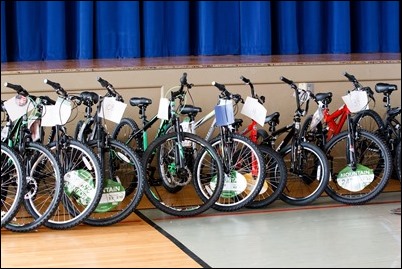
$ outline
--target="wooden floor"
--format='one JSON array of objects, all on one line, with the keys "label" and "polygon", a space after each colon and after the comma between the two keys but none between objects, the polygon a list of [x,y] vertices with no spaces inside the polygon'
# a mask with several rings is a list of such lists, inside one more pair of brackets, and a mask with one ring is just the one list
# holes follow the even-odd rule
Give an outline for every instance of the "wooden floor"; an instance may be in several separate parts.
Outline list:
[{"label": "wooden floor", "polygon": [[201,268],[203,267],[190,257],[165,236],[135,214],[132,214],[128,219],[116,225],[107,227],[94,227],[82,225],[70,230],[52,230],[45,228],[41,228],[35,232],[27,233],[15,233],[1,229],[1,268],[103,268]]}]

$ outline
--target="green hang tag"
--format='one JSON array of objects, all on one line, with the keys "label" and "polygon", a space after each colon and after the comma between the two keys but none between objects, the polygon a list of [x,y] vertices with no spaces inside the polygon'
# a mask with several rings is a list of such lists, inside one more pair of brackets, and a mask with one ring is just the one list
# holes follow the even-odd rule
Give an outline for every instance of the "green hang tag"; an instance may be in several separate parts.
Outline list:
[{"label": "green hang tag", "polygon": [[247,181],[246,177],[234,170],[230,171],[230,176],[225,175],[225,180],[223,190],[221,194],[222,199],[223,198],[232,198],[236,196],[246,190],[247,186]]},{"label": "green hang tag", "polygon": [[116,207],[119,203],[123,201],[125,197],[125,188],[118,182],[108,179],[106,182],[101,199],[96,209],[95,208],[95,212],[100,213],[108,212],[109,211]]},{"label": "green hang tag", "polygon": [[356,170],[354,171],[348,166],[341,170],[338,175],[337,180],[338,184],[343,188],[353,192],[361,191],[367,186],[374,180],[374,174],[373,170],[367,167],[360,164],[357,164]]},{"label": "green hang tag", "polygon": [[69,172],[64,175],[64,190],[66,194],[70,197],[74,197],[78,203],[84,206],[88,205],[94,198],[95,194],[94,182],[91,174],[87,170],[82,169],[78,170],[74,170]]}]

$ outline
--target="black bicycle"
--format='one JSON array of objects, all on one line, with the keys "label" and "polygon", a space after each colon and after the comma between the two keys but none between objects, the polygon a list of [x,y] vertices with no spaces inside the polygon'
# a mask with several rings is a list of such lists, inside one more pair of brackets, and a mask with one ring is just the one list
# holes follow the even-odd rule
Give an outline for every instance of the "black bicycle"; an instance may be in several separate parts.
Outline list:
[{"label": "black bicycle", "polygon": [[[55,90],[58,95],[58,100],[53,102],[57,111],[47,111],[47,113],[52,113],[52,117],[59,119],[56,124],[52,126],[46,141],[43,141],[55,154],[60,163],[65,182],[63,195],[57,211],[44,225],[53,229],[67,229],[78,225],[82,222],[96,209],[103,190],[103,172],[98,158],[90,147],[67,134],[66,124],[68,119],[62,113],[69,113],[82,103],[80,96],[68,94],[60,84],[49,80],[45,78],[44,83],[49,85]],[[66,106],[67,112],[61,107]]]},{"label": "black bicycle", "polygon": [[[315,201],[324,191],[329,181],[329,164],[324,151],[314,144],[305,142],[300,133],[301,123],[301,118],[307,113],[310,96],[310,92],[300,88],[292,81],[282,76],[281,80],[291,86],[295,93],[296,105],[296,109],[293,116],[293,122],[277,130],[280,114],[277,112],[267,116],[265,121],[269,126],[268,132],[264,129],[259,130],[258,133],[262,140],[261,144],[269,146],[275,149],[282,154],[287,167],[287,176],[286,185],[280,197],[285,202],[292,205],[308,205]],[[277,147],[276,144],[279,136],[286,135]],[[305,108],[302,107],[305,103]]]},{"label": "black bicycle", "polygon": [[[63,193],[63,179],[59,161],[51,150],[39,142],[41,138],[40,129],[41,118],[44,106],[50,102],[48,98],[44,96],[37,97],[29,94],[27,90],[20,85],[13,84],[5,82],[5,86],[17,91],[16,99],[19,106],[26,107],[26,112],[18,118],[13,120],[8,110],[6,114],[7,122],[4,131],[2,129],[2,140],[13,149],[21,156],[25,176],[23,205],[18,212],[5,226],[8,229],[15,232],[28,232],[36,229],[46,222],[56,211]],[[32,110],[28,109],[32,106]]]},{"label": "black bicycle", "polygon": [[[142,197],[144,192],[145,172],[139,156],[130,147],[119,141],[111,137],[105,126],[107,118],[114,114],[113,108],[124,102],[122,97],[107,80],[98,77],[97,81],[107,90],[105,96],[99,96],[98,93],[85,91],[80,94],[83,103],[86,107],[85,112],[85,120],[78,122],[75,133],[77,139],[83,142],[93,149],[99,158],[103,169],[104,181],[103,193],[100,201],[97,207],[89,217],[83,222],[91,225],[98,226],[102,226],[111,225],[121,221],[129,216],[137,207]],[[96,104],[96,110],[92,114],[92,106]]]},{"label": "black bicycle", "polygon": [[[397,85],[385,83],[378,83],[374,86],[377,93],[383,94],[383,101],[386,112],[383,118],[375,110],[369,109],[363,110],[355,116],[355,123],[359,129],[360,128],[365,129],[379,135],[384,141],[390,150],[393,161],[393,174],[397,179],[401,181],[401,176],[397,168],[401,166],[400,156],[397,151],[398,146],[401,140],[401,127],[400,120],[396,119],[401,116],[401,107],[391,107],[391,93],[397,90]],[[356,79],[353,76],[351,79],[354,83],[358,83]]]}]

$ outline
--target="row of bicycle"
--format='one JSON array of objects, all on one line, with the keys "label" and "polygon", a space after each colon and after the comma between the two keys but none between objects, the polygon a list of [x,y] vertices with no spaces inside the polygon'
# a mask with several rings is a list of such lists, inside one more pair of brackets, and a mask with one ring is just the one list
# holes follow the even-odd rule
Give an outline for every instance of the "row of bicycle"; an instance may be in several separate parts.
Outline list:
[{"label": "row of bicycle", "polygon": [[[289,85],[294,92],[296,107],[292,122],[279,129],[279,111],[267,116],[263,105],[266,97],[256,95],[252,82],[243,76],[241,81],[250,86],[251,95],[244,100],[239,94],[232,93],[222,84],[215,82],[211,83],[219,90],[215,109],[200,119],[195,119],[202,108],[187,104],[187,96],[194,85],[187,82],[187,74],[183,73],[179,85],[168,90],[165,97],[160,100],[158,114],[148,118],[146,111],[152,100],[144,97],[134,97],[129,100],[129,105],[138,107],[141,125],[131,118],[123,117],[126,106],[122,97],[108,81],[98,77],[99,82],[107,91],[102,97],[95,92],[84,91],[77,95],[70,95],[59,83],[45,80],[58,94],[57,101],[45,96],[33,96],[21,85],[4,83],[17,92],[16,96],[2,103],[2,166],[1,173],[2,227],[18,232],[32,231],[42,225],[55,229],[69,229],[81,223],[97,226],[112,225],[128,217],[137,207],[144,194],[155,207],[168,214],[176,216],[194,216],[211,208],[222,211],[234,211],[244,207],[259,208],[267,206],[279,198],[292,205],[306,205],[315,201],[324,191],[336,201],[349,204],[362,204],[374,199],[385,187],[392,173],[393,161],[400,164],[400,126],[396,118],[400,113],[400,108],[390,108],[390,94],[397,89],[395,85],[380,83],[376,85],[376,91],[383,94],[388,109],[385,122],[374,110],[350,109],[355,103],[366,105],[364,96],[374,97],[370,88],[361,86],[355,77],[346,73],[346,77],[355,84],[347,98],[355,98],[351,93],[364,93],[362,100],[356,100],[330,115],[328,107],[332,99],[332,93],[315,93],[284,77],[280,79]],[[85,113],[73,131],[67,132],[66,123],[79,105],[85,106]],[[302,124],[302,118],[307,115],[310,99],[318,104],[318,110]],[[252,119],[242,132],[243,120],[235,118],[242,104],[241,113]],[[148,131],[157,124],[158,130],[152,143],[148,143]],[[107,119],[118,123],[110,135],[105,125]],[[210,126],[205,136],[197,133],[197,129],[210,121]],[[372,119],[377,120],[377,128],[366,124]],[[400,165],[395,170],[400,180]],[[346,131],[341,131],[345,122],[347,127]],[[258,130],[257,124],[265,126]]]}]

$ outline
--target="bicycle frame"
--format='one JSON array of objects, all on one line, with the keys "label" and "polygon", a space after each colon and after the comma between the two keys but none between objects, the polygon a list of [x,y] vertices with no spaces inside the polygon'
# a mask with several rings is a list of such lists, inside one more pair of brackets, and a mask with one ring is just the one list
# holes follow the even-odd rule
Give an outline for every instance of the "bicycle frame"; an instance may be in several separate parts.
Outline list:
[{"label": "bicycle frame", "polygon": [[347,106],[344,104],[337,110],[332,113],[329,113],[329,108],[324,108],[323,111],[324,121],[327,125],[328,127],[328,131],[326,137],[327,141],[340,132],[350,112]]}]

